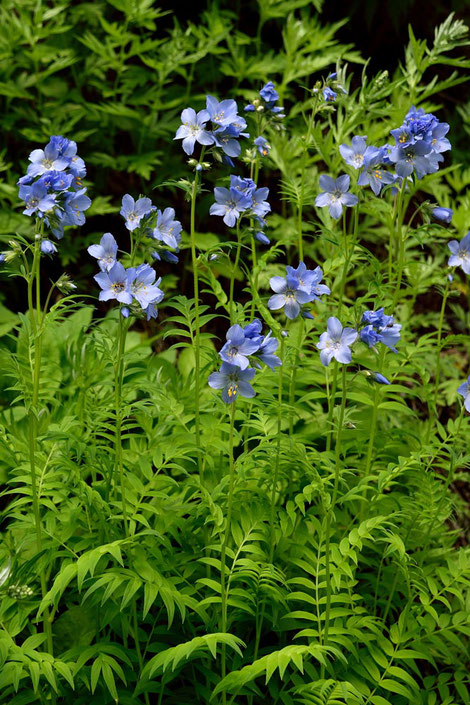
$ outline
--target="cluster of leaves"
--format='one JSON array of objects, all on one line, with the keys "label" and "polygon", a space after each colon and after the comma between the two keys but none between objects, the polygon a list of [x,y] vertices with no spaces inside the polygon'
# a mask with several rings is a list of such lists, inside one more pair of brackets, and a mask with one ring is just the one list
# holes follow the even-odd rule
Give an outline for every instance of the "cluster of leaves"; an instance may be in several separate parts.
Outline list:
[{"label": "cluster of leaves", "polygon": [[[315,346],[332,303],[319,302],[316,319],[290,325],[283,371],[296,388],[285,385],[280,433],[276,370],[264,369],[256,378],[256,398],[236,404],[234,438],[236,468],[232,516],[228,526],[230,417],[226,407],[205,382],[218,361],[215,349],[216,307],[224,309],[227,257],[199,259],[209,307],[200,309],[202,355],[200,409],[202,462],[195,441],[194,302],[183,295],[167,299],[163,321],[148,335],[134,331],[127,335],[121,412],[125,497],[115,490],[115,392],[117,311],[95,320],[92,307],[75,295],[56,300],[43,322],[36,453],[42,541],[39,548],[32,506],[30,424],[35,337],[31,316],[0,308],[0,371],[5,402],[0,410],[0,475],[2,483],[3,533],[0,549],[0,704],[74,703],[86,705],[198,702],[243,705],[467,705],[470,701],[468,670],[470,553],[457,528],[466,509],[454,490],[468,483],[470,424],[455,408],[456,390],[468,370],[468,280],[455,276],[442,346],[441,414],[434,423],[433,403],[439,305],[428,306],[429,293],[443,293],[448,229],[416,219],[407,229],[405,275],[396,317],[403,325],[399,354],[385,357],[383,372],[393,383],[385,388],[371,386],[360,369],[376,367],[375,352],[365,349],[353,359],[358,371],[349,382],[345,417],[329,417],[329,392]],[[287,103],[295,84],[354,51],[334,43],[334,28],[323,29],[316,18],[295,13],[305,2],[260,1],[259,39],[265,21],[283,18],[284,53],[254,55],[245,34],[231,31],[231,15],[213,7],[198,26],[174,27],[165,39],[155,39],[154,30],[164,15],[147,1],[60,5],[54,8],[24,2],[0,7],[9,29],[0,41],[25,47],[6,69],[10,122],[22,136],[40,144],[52,132],[66,132],[90,147],[88,162],[148,178],[164,156],[151,150],[159,138],[172,139],[178,112],[201,82],[274,78]],[[456,72],[437,84],[431,68],[460,62],[452,52],[464,42],[464,26],[451,18],[437,32],[431,48],[411,36],[404,63],[393,78],[363,74],[361,84],[333,108],[326,105],[310,130],[306,127],[315,99],[309,95],[289,106],[285,130],[270,133],[270,171],[280,173],[282,206],[271,217],[273,243],[251,272],[259,284],[258,314],[273,325],[264,303],[270,276],[282,273],[278,253],[284,248],[295,265],[298,218],[303,217],[305,261],[321,263],[335,299],[343,285],[352,320],[359,321],[364,309],[392,302],[386,255],[394,209],[386,200],[361,203],[360,243],[351,256],[347,281],[341,282],[346,259],[341,232],[323,212],[312,218],[319,171],[339,172],[338,145],[360,132],[379,142],[398,124],[412,101],[437,111],[440,92],[462,80]],[[468,227],[470,171],[454,165],[424,179],[409,195],[418,205],[423,196],[454,208],[454,227],[463,235]],[[64,112],[33,122],[27,113],[36,99],[55,102],[62,89]],[[252,305],[242,289],[251,265],[244,254],[239,271],[238,319],[249,320]],[[198,232],[198,249],[217,253],[228,237]],[[128,156],[115,148],[123,126],[132,138]],[[341,429],[341,446],[331,451],[324,439]],[[43,620],[52,625],[53,649],[47,649]],[[90,26],[76,38],[70,17]],[[174,176],[180,155],[175,151],[165,164]],[[72,89],[60,75],[69,66],[76,78]],[[16,197],[12,181],[1,188],[13,204]],[[100,196],[94,213],[106,213],[110,204]],[[164,279],[167,291],[180,285],[175,274]],[[125,14],[124,24],[110,19],[111,8]],[[228,616],[226,631],[220,629],[224,600]],[[374,413],[378,430],[371,445],[370,427]],[[24,218],[17,229],[30,232]],[[75,51],[79,41],[90,53]]]}]

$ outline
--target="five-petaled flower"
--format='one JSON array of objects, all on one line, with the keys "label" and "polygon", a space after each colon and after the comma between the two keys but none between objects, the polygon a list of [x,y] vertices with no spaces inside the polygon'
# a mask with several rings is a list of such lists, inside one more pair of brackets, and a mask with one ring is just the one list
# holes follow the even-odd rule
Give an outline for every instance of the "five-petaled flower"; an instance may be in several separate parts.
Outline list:
[{"label": "five-petaled flower", "polygon": [[122,205],[120,213],[125,219],[125,224],[128,230],[131,231],[135,230],[139,225],[143,217],[149,213],[153,207],[150,199],[145,197],[139,198],[136,202],[133,197],[128,194],[125,194],[122,199]]},{"label": "five-petaled flower", "polygon": [[193,108],[185,108],[181,114],[181,120],[182,124],[178,129],[174,138],[175,140],[179,139],[183,140],[182,144],[185,154],[192,155],[194,151],[194,147],[196,142],[202,145],[208,146],[214,143],[214,138],[205,128],[207,122],[210,118],[208,111],[204,109],[196,113]]},{"label": "five-petaled flower", "polygon": [[210,214],[213,215],[223,216],[223,220],[226,225],[230,227],[234,226],[241,213],[250,208],[252,201],[251,195],[246,195],[234,188],[215,187],[214,192],[216,203],[212,204],[210,208]]},{"label": "five-petaled flower", "polygon": [[328,206],[330,215],[335,219],[339,219],[342,213],[343,205],[348,207],[355,206],[358,202],[358,197],[348,192],[350,183],[350,179],[349,175],[343,175],[334,180],[329,176],[322,174],[319,180],[320,186],[324,191],[316,197],[315,204],[318,207],[324,207]]},{"label": "five-petaled flower", "polygon": [[95,275],[94,278],[102,290],[99,295],[99,301],[107,301],[111,299],[115,299],[121,303],[128,304],[132,303],[132,295],[129,286],[128,274],[120,262],[116,262],[108,272],[103,271]]},{"label": "five-petaled flower", "polygon": [[159,288],[161,277],[155,282],[156,274],[153,268],[148,263],[144,263],[136,268],[132,267],[127,270],[127,279],[130,292],[134,298],[140,305],[145,310],[151,303],[159,303],[163,298],[164,294]]},{"label": "five-petaled flower", "polygon": [[99,267],[103,271],[109,271],[116,261],[118,249],[117,243],[114,237],[111,233],[105,233],[102,237],[99,244],[90,245],[87,250],[90,255],[98,260]]},{"label": "five-petaled flower", "polygon": [[220,370],[211,374],[208,381],[210,386],[214,389],[222,389],[222,398],[225,403],[233,403],[239,395],[247,398],[251,398],[255,396],[255,391],[250,383],[256,373],[256,369],[250,368],[242,370],[239,366],[223,361]]},{"label": "five-petaled flower", "polygon": [[454,267],[460,266],[466,274],[470,274],[470,230],[459,243],[457,240],[453,240],[448,243],[448,247],[451,253],[448,263],[449,266]]},{"label": "five-petaled flower", "polygon": [[271,277],[270,282],[271,289],[276,293],[269,298],[268,305],[269,309],[274,310],[285,309],[285,314],[289,319],[293,320],[299,315],[302,305],[314,300],[311,294],[300,287],[298,279],[294,276],[287,275],[287,277],[275,276]]},{"label": "five-petaled flower", "polygon": [[258,351],[262,342],[262,337],[258,335],[247,335],[242,327],[237,324],[233,324],[229,329],[226,335],[226,342],[219,353],[222,360],[238,367],[242,370],[248,369],[249,363],[248,356],[253,354]]},{"label": "five-petaled flower", "polygon": [[350,347],[355,341],[358,335],[357,331],[352,328],[344,328],[340,322],[336,317],[330,317],[327,322],[327,330],[321,334],[320,339],[316,346],[320,351],[320,357],[321,363],[328,367],[333,357],[340,363],[347,364],[351,362],[352,356]]},{"label": "five-petaled flower", "polygon": [[175,219],[175,209],[168,207],[162,213],[161,209],[157,211],[157,219],[155,227],[150,233],[152,237],[163,242],[170,247],[176,250],[180,244],[182,227],[181,223]]}]

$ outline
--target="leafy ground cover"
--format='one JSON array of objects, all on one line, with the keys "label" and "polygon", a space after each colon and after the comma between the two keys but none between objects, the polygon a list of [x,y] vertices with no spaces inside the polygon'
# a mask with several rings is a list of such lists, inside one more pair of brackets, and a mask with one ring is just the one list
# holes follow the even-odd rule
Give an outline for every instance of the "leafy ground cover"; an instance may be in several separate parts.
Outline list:
[{"label": "leafy ground cover", "polygon": [[[235,28],[234,14],[213,6],[198,25],[174,23],[164,36],[155,31],[167,15],[149,3],[114,3],[126,21],[111,21],[109,5],[8,5],[0,8],[7,31],[0,41],[7,61],[2,89],[9,140],[4,156],[0,331],[0,453],[2,528],[0,551],[0,703],[186,703],[321,705],[450,705],[470,702],[468,668],[470,556],[468,545],[468,453],[470,397],[468,351],[470,248],[469,168],[452,157],[465,153],[445,119],[447,91],[465,85],[467,27],[452,16],[437,28],[432,45],[411,33],[402,62],[394,74],[370,75],[361,56],[297,3],[264,3],[254,38]],[[280,20],[283,51],[261,53],[264,25]]]}]

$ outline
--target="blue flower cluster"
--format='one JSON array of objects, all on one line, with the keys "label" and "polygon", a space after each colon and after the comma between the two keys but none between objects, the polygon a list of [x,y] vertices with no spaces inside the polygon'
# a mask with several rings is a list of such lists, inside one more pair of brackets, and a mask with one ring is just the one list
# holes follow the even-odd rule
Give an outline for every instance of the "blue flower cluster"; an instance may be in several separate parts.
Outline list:
[{"label": "blue flower cluster", "polygon": [[[114,299],[125,305],[120,309],[123,316],[128,317],[131,312],[137,315],[143,311],[148,319],[157,317],[158,313],[157,304],[161,302],[164,297],[164,293],[159,287],[161,277],[155,282],[156,274],[153,268],[147,263],[125,269],[121,263],[117,261],[118,246],[115,239],[111,233],[105,233],[101,239],[99,244],[90,246],[88,250],[89,254],[97,259],[101,272],[94,276],[101,289],[99,300],[106,301]],[[127,307],[131,305],[131,310]]]},{"label": "blue flower cluster", "polygon": [[30,163],[26,175],[18,180],[19,196],[25,203],[24,214],[30,216],[34,215],[43,219],[45,224],[50,227],[54,235],[59,239],[63,237],[64,227],[82,225],[85,221],[84,212],[90,207],[91,202],[82,183],[86,170],[85,163],[77,154],[77,143],[62,136],[52,136],[44,149],[35,149],[29,156]]},{"label": "blue flower cluster", "polygon": [[[196,142],[204,146],[213,146],[221,149],[224,154],[223,161],[233,166],[232,157],[238,157],[241,151],[241,147],[238,141],[240,137],[249,137],[248,133],[244,132],[247,126],[245,119],[239,116],[236,100],[228,99],[219,102],[215,97],[207,95],[206,100],[206,109],[200,110],[197,114],[193,108],[187,108],[181,112],[181,125],[178,129],[174,139],[182,139],[183,150],[189,155],[193,154]],[[207,122],[212,122],[212,130],[207,128]]]},{"label": "blue flower cluster", "polygon": [[[358,336],[358,331],[352,328],[343,328],[339,320],[334,317],[330,317],[327,322],[327,331],[321,334],[317,347],[320,351],[320,360],[324,366],[328,366],[333,358],[344,364],[350,363],[352,358],[350,347],[356,340]],[[360,339],[370,347],[374,346],[378,343],[382,343],[396,353],[396,344],[400,339],[401,325],[394,323],[394,318],[384,314],[384,310],[381,308],[376,311],[365,311],[361,319],[366,324],[359,333]],[[371,373],[376,382],[383,384],[389,383],[384,376],[379,373]]]},{"label": "blue flower cluster", "polygon": [[279,96],[272,81],[268,81],[259,92],[259,98],[254,99],[252,103],[249,104],[243,109],[247,112],[270,112],[278,118],[281,119],[285,117],[284,108],[275,104],[279,101]]},{"label": "blue flower cluster", "polygon": [[[452,148],[446,136],[450,126],[446,123],[440,123],[434,115],[412,106],[406,116],[402,127],[390,131],[395,140],[395,145],[387,144],[381,147],[367,145],[365,136],[356,135],[352,139],[351,145],[341,143],[339,150],[345,162],[356,170],[360,170],[357,181],[357,186],[370,186],[377,197],[384,186],[398,185],[413,174],[419,179],[428,174],[436,172],[443,159],[442,153]],[[328,207],[330,214],[335,220],[342,215],[342,206],[356,205],[358,201],[357,197],[349,193],[349,177],[344,175],[335,180],[323,174],[320,178],[320,186],[323,191],[316,198],[315,205],[319,207]],[[434,217],[449,223],[453,213],[448,209],[438,208],[433,211]],[[395,165],[395,172],[390,172],[386,168]]]},{"label": "blue flower cluster", "polygon": [[[148,197],[141,197],[136,202],[132,196],[127,194],[123,196],[120,214],[125,218],[125,225],[130,232],[138,231],[147,236],[178,252],[181,240],[182,224],[175,219],[175,209],[167,208],[163,211],[157,209]],[[162,258],[172,262],[178,262],[178,257],[164,248],[153,252],[152,256],[158,260]]]},{"label": "blue flower cluster", "polygon": [[382,307],[376,311],[365,311],[362,317],[362,322],[367,324],[360,330],[360,339],[370,347],[374,346],[378,343],[382,343],[388,347],[394,352],[397,352],[395,345],[400,339],[401,324],[394,323],[394,317],[390,315],[385,315]]},{"label": "blue flower cluster", "polygon": [[[220,370],[211,374],[209,378],[209,385],[215,389],[222,389],[222,400],[227,403],[233,403],[239,394],[244,397],[251,398],[256,395],[250,383],[256,372],[256,368],[260,368],[259,360],[272,369],[283,364],[278,356],[274,354],[280,344],[276,338],[271,337],[271,331],[266,335],[262,335],[262,324],[259,319],[255,319],[243,327],[237,324],[230,327],[226,335],[226,342],[219,353],[222,363]],[[250,368],[249,356],[253,356],[254,368]]]},{"label": "blue flower cluster", "polygon": [[[269,189],[265,187],[259,189],[251,178],[244,178],[234,175],[230,175],[230,188],[218,187],[214,188],[215,203],[210,206],[210,215],[215,215],[222,216],[225,224],[230,227],[233,227],[242,214],[254,218],[259,227],[264,228],[266,224],[264,217],[271,209],[270,205],[267,200],[269,193]],[[263,235],[263,233],[258,233],[258,235]]]},{"label": "blue flower cluster", "polygon": [[[323,276],[323,270],[318,266],[313,270],[308,270],[304,263],[301,261],[296,269],[290,266],[286,266],[286,277],[277,276],[271,277],[270,282],[271,289],[276,293],[269,298],[268,307],[272,310],[278,310],[284,308],[286,317],[292,320],[298,316],[304,305],[318,299],[325,294],[330,294],[330,289],[325,285],[321,283]],[[308,312],[302,311],[304,317],[312,317]]]}]

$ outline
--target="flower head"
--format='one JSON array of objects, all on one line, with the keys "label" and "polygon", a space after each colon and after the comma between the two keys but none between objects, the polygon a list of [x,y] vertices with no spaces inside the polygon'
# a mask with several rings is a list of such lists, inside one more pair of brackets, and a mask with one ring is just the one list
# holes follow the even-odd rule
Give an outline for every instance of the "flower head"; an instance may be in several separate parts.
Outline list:
[{"label": "flower head", "polygon": [[452,219],[453,213],[453,209],[438,206],[432,209],[431,213],[434,218],[443,222],[450,225]]},{"label": "flower head", "polygon": [[464,381],[457,389],[457,393],[463,397],[464,397],[464,406],[466,410],[470,412],[470,375],[465,383]]},{"label": "flower head", "polygon": [[261,136],[258,136],[254,141],[255,146],[256,146],[258,151],[261,156],[267,156],[269,153],[271,147],[265,138]]},{"label": "flower head", "polygon": [[153,268],[149,264],[145,263],[135,268],[133,266],[127,270],[127,277],[129,290],[133,297],[140,305],[145,310],[151,303],[158,303],[164,298],[164,293],[159,288],[161,277],[155,282],[156,274]]},{"label": "flower head", "polygon": [[401,324],[395,324],[393,316],[384,315],[383,308],[381,308],[376,311],[365,311],[361,320],[367,324],[360,332],[360,337],[370,348],[380,342],[389,347],[392,351],[396,353],[396,344],[400,339]]},{"label": "flower head", "polygon": [[221,366],[220,370],[211,374],[208,381],[210,386],[214,389],[222,389],[222,398],[225,403],[233,403],[239,395],[247,398],[251,398],[255,396],[255,392],[250,382],[255,377],[256,370],[252,368],[245,369],[243,370],[237,366],[224,361]]},{"label": "flower head", "polygon": [[327,322],[327,330],[321,334],[320,339],[316,346],[320,351],[320,357],[321,363],[328,367],[333,357],[340,363],[347,364],[351,362],[352,356],[350,348],[357,338],[358,334],[356,330],[351,328],[344,328],[340,322],[336,317],[330,317]]},{"label": "flower head", "polygon": [[322,92],[325,102],[335,102],[338,94],[329,87],[325,87]]},{"label": "flower head", "polygon": [[90,255],[98,260],[99,267],[103,271],[109,271],[116,262],[118,248],[117,243],[114,237],[111,233],[105,233],[102,237],[99,244],[89,246],[87,250]]},{"label": "flower head", "polygon": [[177,249],[181,241],[181,236],[182,226],[180,222],[175,219],[175,210],[172,208],[166,208],[163,212],[159,210],[157,212],[157,219],[155,228],[150,233],[152,237],[163,242],[170,247]]},{"label": "flower head", "polygon": [[451,253],[451,255],[448,261],[448,265],[452,267],[460,266],[466,274],[470,274],[470,230],[459,243],[457,240],[453,240],[448,243],[448,247]]},{"label": "flower head", "polygon": [[352,166],[356,169],[363,167],[365,162],[369,163],[378,156],[379,152],[378,148],[371,146],[367,146],[365,137],[360,136],[353,136],[351,146],[344,144],[340,145],[339,150],[346,163]]},{"label": "flower head", "polygon": [[322,207],[328,206],[330,215],[336,220],[341,216],[343,206],[349,207],[358,204],[358,197],[348,192],[350,181],[349,175],[342,175],[335,180],[326,175],[321,175],[319,180],[320,186],[324,191],[316,197],[315,206]]},{"label": "flower head", "polygon": [[125,218],[125,224],[128,230],[133,231],[138,227],[143,217],[149,213],[152,208],[152,204],[150,198],[139,198],[136,202],[133,197],[128,194],[123,196],[120,214]]},{"label": "flower head", "polygon": [[40,245],[40,249],[42,253],[48,255],[52,255],[57,252],[57,248],[54,243],[47,239],[45,239],[41,241]]},{"label": "flower head", "polygon": [[54,209],[56,205],[56,196],[53,194],[48,194],[46,186],[38,183],[34,183],[30,186],[26,185],[21,185],[19,191],[19,197],[24,200],[26,208],[23,212],[23,214],[30,216],[37,213],[39,217],[43,217],[43,214]]},{"label": "flower head", "polygon": [[129,285],[128,275],[121,263],[117,262],[110,268],[109,272],[104,271],[97,274],[94,277],[102,290],[99,296],[99,301],[106,301],[111,299],[115,299],[121,303],[128,304],[132,303],[132,296]]},{"label": "flower head", "polygon": [[292,266],[286,266],[287,275],[296,279],[300,288],[310,294],[313,300],[319,299],[322,295],[331,293],[330,289],[325,285],[320,283],[323,277],[323,270],[318,266],[313,270],[308,270],[306,266],[302,261],[295,270]]},{"label": "flower head", "polygon": [[236,324],[230,327],[226,335],[227,341],[219,353],[222,360],[238,367],[242,370],[246,369],[249,365],[248,356],[253,354],[259,350],[262,340],[261,336],[251,335],[247,337],[244,330],[240,325]]},{"label": "flower head", "polygon": [[268,302],[268,308],[272,310],[278,310],[284,308],[286,317],[292,320],[299,315],[302,305],[313,300],[313,295],[300,287],[298,280],[295,276],[286,276],[288,277],[275,276],[270,278],[270,285],[275,294],[271,296]]},{"label": "flower head", "polygon": [[213,136],[205,128],[207,122],[210,118],[209,114],[207,110],[201,110],[196,114],[193,108],[185,108],[181,114],[181,120],[182,124],[178,129],[174,138],[175,140],[179,139],[183,140],[182,144],[185,154],[192,155],[194,151],[194,147],[196,142],[203,145],[209,145],[213,144],[214,140]]},{"label": "flower head", "polygon": [[242,193],[233,187],[229,189],[222,187],[215,187],[214,192],[216,203],[212,204],[210,208],[210,214],[213,215],[223,216],[224,223],[230,227],[234,226],[241,213],[250,208],[252,201],[251,196]]}]

